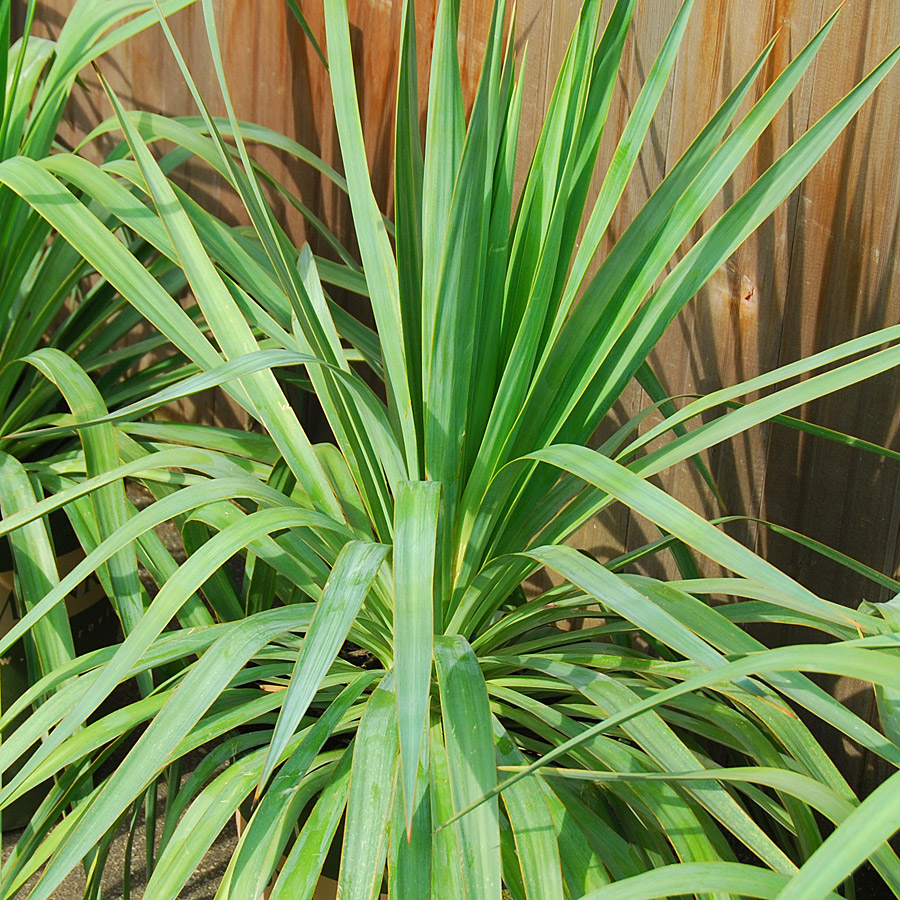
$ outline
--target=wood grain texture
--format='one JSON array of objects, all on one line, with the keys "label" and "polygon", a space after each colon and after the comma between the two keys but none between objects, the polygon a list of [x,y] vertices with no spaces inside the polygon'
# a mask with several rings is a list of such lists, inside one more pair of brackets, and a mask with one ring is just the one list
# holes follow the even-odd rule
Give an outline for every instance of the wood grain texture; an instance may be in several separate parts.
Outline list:
[{"label": "wood grain texture", "polygon": [[[895,148],[900,118],[900,73],[894,72],[804,184],[715,275],[662,340],[653,360],[672,394],[710,391],[900,319],[900,273],[898,269],[900,186]],[[809,534],[890,575],[900,566],[900,467],[777,427],[762,428],[714,450],[708,459],[731,512],[762,517]],[[834,10],[838,0],[697,0],[684,46],[631,182],[608,232],[609,247],[774,33],[781,34],[751,102],[756,99]],[[215,7],[232,91],[239,116],[283,130],[339,166],[326,72],[279,0],[216,0]],[[895,0],[850,0],[801,86],[694,231],[695,240],[784,150],[900,40],[900,7]],[[395,0],[348,0],[364,129],[376,197],[391,214],[393,117],[401,4]],[[580,3],[576,0],[518,0],[517,49],[529,48],[522,132],[524,146],[533,145]],[[148,32],[103,60],[102,67],[130,104],[171,113],[192,113],[188,96],[160,34]],[[602,172],[681,0],[640,0],[596,170]],[[801,411],[809,420],[899,449],[896,374],[890,374]],[[852,605],[886,597],[861,580],[761,528],[735,525],[733,533],[823,596]],[[354,242],[347,200],[315,175],[271,154],[264,159],[351,247]],[[580,540],[603,557],[653,536],[646,524],[619,509],[584,528]],[[467,98],[473,96],[490,13],[490,0],[462,0],[460,49]],[[172,22],[207,98],[216,96],[198,7],[177,15]],[[661,476],[659,483],[698,509],[713,515],[717,507],[691,467],[683,466]],[[419,0],[417,37],[423,109],[437,0]],[[99,91],[81,98],[72,119],[76,132],[110,113]],[[239,220],[240,214],[216,184],[193,173],[211,206]],[[42,0],[42,23],[52,34],[72,0]],[[869,695],[854,684],[835,688],[858,709],[868,710]],[[325,42],[321,0],[303,2],[315,33]],[[284,213],[294,237],[319,245],[292,210]],[[647,401],[636,386],[627,392],[620,416],[632,414]],[[229,421],[221,404],[213,410],[186,410],[186,414]]]}]

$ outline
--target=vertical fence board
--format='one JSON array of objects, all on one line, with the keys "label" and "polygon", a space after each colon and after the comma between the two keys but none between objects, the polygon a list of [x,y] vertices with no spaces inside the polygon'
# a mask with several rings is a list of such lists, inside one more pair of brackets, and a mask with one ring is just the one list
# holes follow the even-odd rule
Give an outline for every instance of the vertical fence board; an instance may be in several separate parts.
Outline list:
[{"label": "vertical fence board", "polygon": [[[896,266],[900,188],[895,158],[895,137],[900,121],[896,72],[866,106],[798,192],[779,363],[783,363],[900,320],[900,280]],[[824,542],[879,570],[895,576],[898,568],[897,527],[900,471],[895,463],[782,429],[773,429],[767,450],[763,515]],[[841,18],[842,65],[818,65],[812,96],[812,119],[822,115],[900,40],[900,12],[895,4],[851,3]],[[896,449],[898,445],[897,375],[895,371],[810,405],[801,415],[820,424]],[[762,546],[768,557],[825,598],[856,605],[861,599],[886,600],[890,594],[839,566],[772,535]],[[871,688],[846,678],[830,686],[836,696],[864,715],[876,716]],[[850,746],[835,746],[833,752],[854,761],[858,780],[870,779],[879,762],[873,758],[859,758]],[[835,40],[827,50],[836,53]]]}]

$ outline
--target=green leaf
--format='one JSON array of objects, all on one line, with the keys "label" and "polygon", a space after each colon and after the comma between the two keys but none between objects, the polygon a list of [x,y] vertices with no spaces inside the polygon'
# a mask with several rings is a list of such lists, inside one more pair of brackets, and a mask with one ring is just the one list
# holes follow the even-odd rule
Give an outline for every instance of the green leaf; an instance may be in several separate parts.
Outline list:
[{"label": "green leaf", "polygon": [[[431,892],[435,900],[454,900],[465,895],[460,862],[461,856],[458,829],[448,828],[432,828],[432,851]],[[448,820],[453,814],[454,808],[451,793],[448,758],[440,715],[433,714],[429,732],[430,756],[429,781],[430,804],[433,824]]]},{"label": "green leaf", "polygon": [[[46,348],[36,351],[25,358],[58,387],[66,400],[77,422],[93,419],[106,414],[106,407],[100,394],[83,369],[60,351],[53,348]],[[144,610],[134,548],[125,548],[110,558],[107,563],[113,591],[110,599],[119,615],[126,635],[136,627]],[[114,430],[109,423],[81,432],[88,477],[95,476],[118,466],[120,461]],[[114,482],[98,488],[92,495],[99,537],[104,538],[110,536],[127,521],[128,515],[123,483]],[[152,680],[144,677],[141,686],[145,694],[152,690]]]},{"label": "green leaf", "polygon": [[450,516],[455,508],[462,463],[477,322],[484,299],[485,254],[488,238],[493,179],[500,143],[500,129],[506,113],[499,109],[503,20],[506,6],[505,0],[500,0],[493,6],[485,59],[452,192],[433,304],[433,318],[428,319],[429,295],[422,297],[427,310],[423,322],[423,368],[425,476],[444,484],[444,501]]},{"label": "green leaf", "polygon": [[[774,870],[789,873],[796,871],[796,866],[771,840],[728,793],[713,784],[690,787],[690,793],[756,855]],[[580,667],[538,658],[533,662],[536,669],[555,676],[583,693],[607,715],[628,708],[639,700],[639,695],[624,685]],[[699,762],[696,756],[671,730],[659,717],[651,714],[637,718],[624,727],[625,733],[640,746],[657,765],[677,770],[691,768]],[[706,848],[700,847],[700,852],[705,852]]]},{"label": "green leaf", "polygon": [[[457,814],[496,785],[497,778],[492,725],[484,679],[474,654],[462,636],[444,635],[435,637],[435,660],[440,694],[451,796],[454,810]],[[455,821],[465,897],[499,898],[501,885],[500,860],[499,813],[496,798],[485,802]]]},{"label": "green leaf", "polygon": [[[430,702],[435,610],[441,609],[441,598],[435,595],[434,571],[441,484],[434,482],[402,482],[395,510],[393,565],[394,583],[394,658],[401,769],[400,778],[407,829],[411,829],[416,798],[416,785],[427,725]],[[428,767],[427,755],[421,762]]]},{"label": "green leaf", "polygon": [[[249,327],[213,266],[174,191],[109,87],[104,84],[126,138],[145,179],[195,296],[221,347],[229,358],[259,350]],[[246,376],[245,382],[253,392],[251,410],[260,416],[298,480],[323,511],[337,517],[341,516],[339,505],[327,486],[327,481],[306,435],[272,374],[266,371]]]},{"label": "green leaf", "polygon": [[388,843],[390,817],[394,806],[398,764],[398,747],[396,713],[396,701],[393,695],[393,676],[389,674],[378,686],[369,699],[353,746],[353,759],[338,887],[339,895],[347,900],[373,900],[381,885]]},{"label": "green leaf", "polygon": [[42,216],[98,271],[158,329],[176,345],[183,348],[190,358],[213,367],[221,362],[220,357],[173,298],[158,284],[120,241],[56,179],[36,162],[22,157],[0,161],[0,181],[20,195]]},{"label": "green leaf", "polygon": [[[774,900],[785,885],[791,883],[791,876],[769,871],[750,865],[722,861],[714,863],[686,863],[666,866],[634,876],[585,895],[581,900],[653,900],[681,894],[692,894],[704,892],[717,892]],[[838,900],[838,894],[828,893],[821,896],[830,900]]]},{"label": "green leaf", "polygon": [[420,763],[414,788],[413,808],[409,829],[402,827],[407,820],[405,801],[401,792],[397,791],[396,804],[391,823],[391,854],[389,860],[389,871],[388,892],[389,900],[414,900],[431,894],[432,880],[432,854],[433,828],[429,779],[429,769]]},{"label": "green leaf", "polygon": [[[560,860],[560,851],[543,780],[539,777],[518,782],[500,795],[507,812],[514,838],[527,900],[563,900],[562,870]],[[498,763],[504,766],[521,762],[525,759],[495,717],[493,724]]]},{"label": "green leaf", "polygon": [[353,752],[352,747],[344,753],[329,782],[304,823],[299,835],[286,859],[270,896],[270,900],[310,900],[316,888],[325,859],[345,808],[349,786],[350,770]]},{"label": "green leaf", "polygon": [[372,673],[357,678],[331,703],[303,737],[296,749],[284,763],[273,779],[270,789],[265,793],[246,827],[229,867],[229,882],[226,897],[256,897],[262,893],[276,868],[300,816],[309,799],[309,792],[300,790],[302,780],[318,756],[325,742],[362,693],[378,677]]},{"label": "green leaf", "polygon": [[[91,689],[75,703],[61,722],[15,777],[0,793],[6,797],[95,710],[146,651],[185,600],[197,590],[206,579],[209,565],[216,569],[241,548],[260,535],[309,523],[312,515],[307,511],[282,509],[262,510],[247,517],[214,537],[187,561],[163,587],[137,626],[118,649],[113,658],[92,680]],[[58,589],[47,596],[41,605],[58,603],[69,589],[67,582],[74,577],[77,585],[79,568],[91,571],[91,557],[105,549],[102,545],[62,581]],[[306,604],[293,608],[297,615],[308,616]]]},{"label": "green leaf", "polygon": [[415,389],[410,383],[404,348],[404,333],[407,325],[402,321],[397,269],[392,250],[370,184],[357,100],[346,7],[343,0],[325,0],[326,37],[329,55],[335,115],[347,180],[354,223],[382,348],[390,406],[399,423],[407,469],[410,473],[419,471],[419,452],[412,406]]},{"label": "green leaf", "polygon": [[[806,861],[792,881],[784,887],[778,895],[778,900],[812,900],[832,896],[832,889],[852,873],[887,841],[900,827],[894,802],[900,773],[894,773],[858,806]],[[896,893],[896,883],[893,888]]]},{"label": "green leaf", "polygon": [[33,900],[48,900],[66,875],[90,849],[96,839],[112,826],[119,816],[165,764],[175,746],[191,729],[234,675],[254,653],[276,636],[307,622],[307,613],[303,608],[290,607],[261,614],[236,625],[193,667],[176,692],[178,702],[169,703],[156,717],[124,761],[116,769],[90,804],[79,829],[60,849],[48,865],[39,884],[32,893]]},{"label": "green leaf", "polygon": [[[414,0],[403,0],[396,110],[394,169],[396,234],[395,240],[397,257],[405,262],[398,269],[398,285],[402,320],[406,326],[403,333],[405,359],[412,398],[419,393],[413,387],[421,384],[422,372],[423,226],[423,192],[424,162],[419,121],[419,103],[416,37],[416,9]],[[422,407],[416,401],[412,406],[418,443],[423,439]],[[414,478],[421,477],[423,472],[417,469],[409,475]],[[439,19],[447,14],[444,10],[438,10]]]},{"label": "green leaf", "polygon": [[[453,194],[465,137],[465,117],[458,52],[459,0],[446,0],[437,7],[429,85],[422,195],[422,309],[419,316],[422,338],[422,368],[430,366],[429,338],[433,334],[441,265]],[[397,188],[402,192],[416,185],[401,185]]]},{"label": "green leaf", "polygon": [[[35,608],[46,593],[59,582],[56,558],[45,521],[36,519],[11,536],[10,542],[16,569],[20,600],[23,605],[22,614]],[[71,631],[64,607],[58,606],[44,619],[36,623],[33,634],[42,671],[45,675],[71,661],[75,655]],[[13,457],[0,451],[0,512],[5,520],[20,511],[29,510],[36,502],[34,489],[22,465]]]},{"label": "green leaf", "polygon": [[290,9],[319,58],[327,69],[328,66],[327,61],[321,48],[315,38],[305,17],[302,12],[297,0],[287,0]]},{"label": "green leaf", "polygon": [[338,654],[363,604],[388,550],[385,545],[354,541],[346,544],[340,552],[316,608],[291,676],[260,779],[257,796],[268,781],[283,752]]},{"label": "green leaf", "polygon": [[663,690],[621,712],[610,716],[600,723],[587,729],[577,736],[555,747],[541,758],[455,814],[453,821],[490,799],[519,779],[567,753],[574,747],[644,712],[666,703],[675,698],[715,683],[721,683],[746,674],[762,675],[771,672],[800,671],[821,672],[853,677],[894,688],[900,688],[900,659],[880,652],[880,648],[900,646],[900,637],[882,636],[834,645],[802,645],[761,652],[708,673],[690,678],[683,683]]},{"label": "green leaf", "polygon": [[670,496],[621,465],[585,447],[574,445],[559,445],[530,454],[530,458],[547,462],[572,473],[607,492],[701,553],[744,577],[761,581],[779,589],[797,610],[809,612],[822,618],[855,627],[864,627],[865,617],[819,598]]},{"label": "green leaf", "polygon": [[623,580],[575,549],[567,546],[544,546],[527,552],[528,556],[556,570],[570,582],[599,600],[605,605],[635,624],[640,630],[660,639],[686,657],[711,668],[723,665],[728,661],[705,641],[676,620],[660,605],[653,603],[632,588]]}]

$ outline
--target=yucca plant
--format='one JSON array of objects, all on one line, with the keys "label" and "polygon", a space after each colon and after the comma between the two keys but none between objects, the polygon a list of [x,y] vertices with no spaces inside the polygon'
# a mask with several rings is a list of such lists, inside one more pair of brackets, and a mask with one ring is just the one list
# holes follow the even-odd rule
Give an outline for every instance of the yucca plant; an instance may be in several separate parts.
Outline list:
[{"label": "yucca plant", "polygon": [[[67,421],[58,392],[37,370],[24,364],[20,358],[39,348],[51,348],[77,361],[81,380],[110,403],[118,404],[153,391],[192,370],[172,345],[155,365],[139,366],[148,352],[165,347],[158,337],[133,340],[142,317],[25,201],[6,186],[0,188],[0,436],[22,429]],[[13,169],[25,159],[38,160],[51,171],[87,162],[66,151],[57,138],[80,71],[105,52],[156,22],[158,14],[152,2],[83,0],[75,2],[55,41],[33,34],[37,2],[22,3],[24,34],[13,41],[12,0],[0,0],[0,160]],[[58,579],[56,556],[78,545],[57,519],[51,527],[36,521],[24,532],[15,534],[0,546],[0,571],[15,570],[19,608],[32,607]],[[34,503],[41,485],[31,482],[24,463],[36,465],[49,453],[80,452],[71,435],[61,441],[59,435],[48,445],[40,441],[7,439],[0,444],[0,507],[5,515]],[[62,607],[38,627],[39,639],[31,668],[37,674],[46,673],[73,657],[72,637]],[[120,229],[119,234],[132,252],[174,296],[184,289],[183,272],[160,257],[141,239]],[[73,509],[70,517],[81,542],[93,547],[99,539],[96,529]],[[166,15],[187,5],[191,0],[169,0],[161,7]],[[116,592],[104,569],[100,575],[108,594],[115,598]],[[105,222],[113,228],[111,215],[97,209]]]},{"label": "yucca plant", "polygon": [[[204,126],[125,111],[111,91],[110,100],[133,159],[62,173],[28,160],[0,164],[0,176],[204,373],[109,414],[76,386],[71,361],[51,349],[26,360],[65,389],[86,449],[105,447],[104,466],[0,524],[11,535],[50,510],[78,503],[127,477],[144,481],[158,501],[117,527],[34,608],[0,648],[42,620],[80,579],[109,560],[127,558],[155,524],[174,518],[191,555],[178,570],[158,566],[159,591],[120,645],[61,666],[4,713],[4,722],[43,700],[0,750],[4,769],[34,744],[36,752],[0,792],[0,805],[53,774],[57,783],[4,868],[0,897],[10,898],[40,869],[32,900],[50,899],[67,872],[87,857],[94,892],[110,840],[162,778],[168,789],[157,856],[151,847],[147,898],[173,900],[229,819],[239,810],[249,819],[217,898],[310,898],[332,844],[340,843],[339,896],[460,898],[644,898],[676,895],[825,898],[868,857],[899,896],[900,862],[885,841],[898,826],[895,775],[861,803],[794,710],[801,708],[898,766],[896,602],[848,609],[814,595],[653,484],[652,476],[764,421],[807,401],[900,364],[897,325],[677,407],[647,365],[651,349],[689,299],[802,179],[900,57],[896,50],[777,160],[679,260],[676,255],[689,232],[794,89],[834,24],[833,16],[742,118],[734,121],[773,48],[769,44],[604,259],[595,258],[667,82],[693,3],[683,3],[628,120],[583,229],[583,213],[635,0],[617,0],[601,34],[598,2],[584,2],[521,193],[514,183],[523,84],[504,27],[508,4],[496,0],[478,92],[466,121],[457,54],[458,2],[443,0],[437,19],[423,150],[419,127],[414,4],[404,2],[396,117],[395,222],[386,222],[371,192],[357,104],[346,3],[325,0],[327,52],[345,181],[285,139],[279,143],[328,172],[349,194],[360,258],[319,266],[307,247],[295,250],[268,210],[244,137],[277,138],[240,127],[229,105],[210,0],[202,0],[212,52],[229,113],[227,123],[212,119],[194,90]],[[252,229],[228,229],[169,182],[148,148],[163,138],[205,159],[229,180],[245,203]],[[134,421],[145,410],[212,385],[220,385],[260,423],[258,435]],[[658,525],[660,540],[615,559],[596,559],[564,543],[582,523],[617,502]],[[206,335],[67,186],[66,178],[182,270],[203,313]],[[804,672],[854,676],[875,684],[885,729],[882,735],[824,692]],[[593,450],[587,444],[632,378],[645,385],[654,403]],[[321,402],[334,442],[312,445],[287,398],[286,380],[308,385]],[[770,651],[739,626],[756,620],[804,626],[827,641]],[[142,700],[106,717],[90,718],[118,683],[135,676],[153,684]],[[369,296],[375,332],[331,303],[322,280]],[[628,572],[642,557],[672,551],[682,574],[671,582]],[[87,781],[113,750],[136,737],[123,761],[95,788]],[[543,566],[559,575],[560,584],[534,597],[522,583]],[[62,458],[34,472],[49,483],[74,463]],[[730,570],[729,578],[701,578],[699,557]],[[182,757],[202,746],[203,763],[182,778]],[[881,584],[900,589],[890,578],[843,559]],[[595,622],[580,632],[558,627],[579,616]]]},{"label": "yucca plant", "polygon": [[[58,403],[58,395],[39,374],[18,362],[28,351],[43,346],[56,347],[76,359],[115,404],[147,393],[167,382],[157,374],[156,382],[148,376],[125,385],[122,376],[161,341],[157,339],[125,352],[117,346],[142,320],[103,278],[88,279],[93,271],[69,244],[57,238],[50,225],[14,192],[4,187],[0,193],[0,218],[3,222],[2,265],[0,269],[0,317],[3,339],[0,349],[0,430],[4,434],[45,422]],[[79,72],[104,53],[156,22],[157,15],[152,2],[77,0],[55,41],[32,34],[37,4],[32,0],[24,11],[24,36],[11,40],[12,0],[1,0],[0,5],[0,76],[5,88],[0,100],[0,160],[22,157],[41,161],[50,170],[79,164],[58,142],[58,134]],[[176,292],[184,282],[180,271],[156,262],[153,274]],[[123,233],[136,257],[149,260],[152,254],[143,242]],[[33,448],[13,442],[5,448],[25,458]],[[167,15],[194,0],[170,0],[163,7]],[[113,222],[107,212],[104,221]]]}]

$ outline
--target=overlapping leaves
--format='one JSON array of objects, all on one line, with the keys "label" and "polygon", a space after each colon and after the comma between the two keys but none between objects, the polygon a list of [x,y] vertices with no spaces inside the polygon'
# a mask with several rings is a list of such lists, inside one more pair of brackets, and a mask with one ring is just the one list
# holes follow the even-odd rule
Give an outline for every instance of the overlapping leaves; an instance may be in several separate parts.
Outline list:
[{"label": "overlapping leaves", "polygon": [[[768,46],[604,260],[596,256],[665,89],[693,4],[683,3],[623,131],[592,208],[585,206],[635,2],[617,0],[601,34],[599,3],[585,1],[521,192],[514,188],[523,82],[505,31],[505,0],[494,5],[482,73],[468,122],[463,111],[457,50],[458,2],[443,0],[438,12],[423,149],[419,134],[415,6],[403,3],[393,230],[372,194],[355,90],[348,16],[344,0],[325,0],[326,44],[345,179],[303,154],[348,191],[362,266],[340,247],[338,263],[319,262],[307,247],[294,248],[272,215],[245,141],[255,137],[291,149],[276,136],[210,115],[162,18],[201,117],[177,122],[129,111],[108,94],[129,152],[102,165],[16,158],[0,164],[0,181],[44,219],[202,373],[111,413],[64,390],[85,450],[35,462],[30,472],[55,498],[9,510],[0,531],[27,540],[41,516],[58,506],[92,526],[86,561],[42,596],[1,648],[57,611],[67,591],[98,566],[113,572],[124,554],[137,554],[160,589],[136,616],[123,615],[124,643],[86,658],[60,662],[3,720],[45,698],[0,750],[3,766],[38,748],[0,793],[3,804],[53,774],[57,783],[4,871],[0,896],[9,898],[44,861],[47,867],[29,897],[46,900],[81,858],[102,869],[103,843],[162,777],[171,790],[158,860],[150,859],[152,897],[174,899],[229,815],[242,807],[250,821],[217,896],[245,897],[271,883],[274,897],[309,897],[341,827],[340,896],[368,900],[385,884],[392,897],[628,897],[672,894],[824,897],[868,855],[893,890],[900,893],[900,861],[884,842],[897,824],[888,783],[862,804],[791,707],[802,706],[896,767],[900,748],[808,680],[805,671],[851,675],[874,683],[888,724],[900,682],[891,609],[848,609],[817,597],[648,482],[649,477],[765,421],[807,401],[899,364],[896,328],[865,337],[683,407],[657,398],[664,421],[636,439],[642,413],[596,452],[585,445],[632,378],[656,385],[646,359],[658,339],[699,287],[796,186],[899,58],[896,50],[774,163],[667,274],[672,256],[793,90],[832,27],[834,16],[737,122],[773,45]],[[214,166],[243,200],[251,229],[230,230],[172,184],[150,147],[163,138]],[[597,560],[563,544],[587,517],[618,501],[656,523],[664,537],[620,560]],[[260,424],[260,435],[134,421],[167,400],[219,384]],[[185,275],[200,308],[193,320],[114,232],[121,223]],[[735,624],[755,617],[801,624],[833,636],[835,643],[770,651]],[[141,513],[101,516],[101,503],[126,476],[145,483],[157,500]],[[296,383],[316,392],[334,441],[313,445],[290,401]],[[667,548],[676,551],[685,577],[671,584],[622,572],[626,564]],[[147,687],[144,700],[84,725],[118,684],[135,676]],[[354,288],[371,300],[376,332],[340,310],[325,289]],[[91,762],[149,722],[112,776],[93,787]],[[154,544],[152,527],[171,518],[191,555],[180,568]],[[537,597],[525,597],[521,582],[544,565],[563,581]],[[202,0],[213,63],[228,101],[211,0]],[[214,742],[211,761],[181,782],[183,755]],[[68,363],[45,353],[30,362],[59,383]],[[713,583],[698,576],[702,556],[735,574]],[[813,376],[736,407],[745,395],[805,375]],[[698,428],[685,424],[724,403],[735,407]],[[745,599],[720,609],[706,600],[714,591]],[[579,633],[557,627],[582,616],[596,623]],[[754,867],[735,862],[736,845],[756,857]],[[76,795],[87,799],[61,822],[59,815]],[[665,432],[673,439],[648,453],[645,445]],[[819,812],[839,827],[825,840]]]}]

